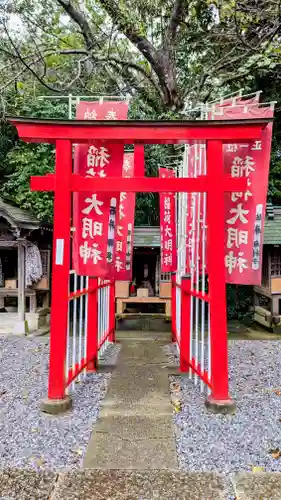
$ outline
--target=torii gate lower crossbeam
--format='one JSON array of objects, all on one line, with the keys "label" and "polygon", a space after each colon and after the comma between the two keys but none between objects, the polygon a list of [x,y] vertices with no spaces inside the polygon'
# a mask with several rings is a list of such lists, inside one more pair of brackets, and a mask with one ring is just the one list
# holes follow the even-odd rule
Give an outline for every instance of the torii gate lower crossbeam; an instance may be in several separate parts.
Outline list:
[{"label": "torii gate lower crossbeam", "polygon": [[[134,122],[134,128],[117,122],[104,124],[93,122],[76,123],[70,121],[59,126],[56,121],[44,120],[33,124],[32,120],[10,119],[17,127],[19,136],[29,141],[41,141],[56,142],[56,163],[55,174],[31,178],[31,189],[42,191],[54,191],[55,196],[54,209],[54,225],[52,289],[49,389],[48,396],[50,401],[65,405],[65,361],[68,308],[68,277],[70,262],[70,229],[72,192],[90,191],[139,192],[207,192],[208,233],[208,265],[211,339],[212,391],[208,402],[218,408],[232,404],[228,387],[228,363],[227,340],[225,272],[224,265],[224,193],[228,191],[243,192],[247,189],[246,179],[233,179],[224,174],[222,150],[223,141],[234,142],[260,138],[261,132],[268,120],[249,120],[242,123],[206,122],[195,122],[193,130],[191,122],[181,122],[165,128],[161,122],[146,125],[142,122]],[[130,179],[118,178],[94,179],[83,178],[72,173],[72,144],[85,141],[82,137],[83,125],[88,142],[98,137],[106,142],[113,140],[113,132],[118,130],[118,140],[124,143],[131,142],[141,143],[148,142],[182,142],[189,140],[206,140],[207,148],[207,176],[195,179],[181,179],[135,177]],[[132,139],[132,128],[135,134]]]}]

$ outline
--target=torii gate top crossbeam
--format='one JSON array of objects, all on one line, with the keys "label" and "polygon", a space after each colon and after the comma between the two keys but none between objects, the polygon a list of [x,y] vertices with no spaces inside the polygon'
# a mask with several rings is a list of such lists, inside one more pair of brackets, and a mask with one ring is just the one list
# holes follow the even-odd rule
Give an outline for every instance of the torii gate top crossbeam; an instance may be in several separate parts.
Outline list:
[{"label": "torii gate top crossbeam", "polygon": [[93,140],[98,140],[104,142],[130,144],[130,143],[147,144],[151,143],[160,144],[177,143],[181,144],[203,140],[219,140],[223,142],[242,142],[246,140],[252,140],[259,139],[263,128],[272,120],[267,118],[261,119],[214,121],[159,121],[139,121],[129,120],[107,121],[36,119],[21,117],[8,117],[9,121],[17,127],[20,138],[28,142],[44,142],[53,143],[59,139],[65,139],[75,143],[87,143]]}]

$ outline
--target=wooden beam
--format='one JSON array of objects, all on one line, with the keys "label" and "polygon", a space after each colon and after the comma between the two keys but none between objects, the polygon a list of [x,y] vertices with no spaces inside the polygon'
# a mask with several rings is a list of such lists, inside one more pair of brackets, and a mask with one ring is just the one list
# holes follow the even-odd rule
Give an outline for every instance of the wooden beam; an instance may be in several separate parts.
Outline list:
[{"label": "wooden beam", "polygon": [[18,300],[18,320],[14,328],[14,334],[28,334],[28,324],[26,320],[25,313],[25,248],[23,242],[19,238],[18,243],[18,288],[17,292]]},{"label": "wooden beam", "polygon": [[25,321],[25,249],[23,243],[19,241],[18,244],[18,313],[20,323]]},{"label": "wooden beam", "polygon": [[[100,178],[86,178],[72,173],[70,186],[71,191],[84,192],[152,192],[208,192],[210,185],[208,178],[204,176],[197,178],[177,178],[137,177],[131,178],[113,177],[104,179]],[[49,176],[35,176],[31,177],[31,190],[36,191],[55,191],[55,175]],[[227,192],[243,192],[247,190],[247,178],[235,178],[225,175],[223,182],[223,190]]]},{"label": "wooden beam", "polygon": [[145,154],[144,145],[136,144],[135,143],[134,152],[134,176],[138,177],[142,177],[145,176]]}]

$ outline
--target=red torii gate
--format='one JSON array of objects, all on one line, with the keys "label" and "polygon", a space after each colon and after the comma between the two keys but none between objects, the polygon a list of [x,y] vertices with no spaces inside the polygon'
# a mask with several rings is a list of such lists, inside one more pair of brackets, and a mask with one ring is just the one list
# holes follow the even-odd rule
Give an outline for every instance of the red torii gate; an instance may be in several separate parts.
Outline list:
[{"label": "red torii gate", "polygon": [[[54,219],[51,322],[50,343],[50,364],[48,397],[51,404],[67,406],[65,391],[65,360],[68,316],[68,283],[70,264],[70,240],[72,192],[106,192],[207,192],[208,233],[208,247],[207,254],[208,264],[211,342],[212,390],[209,400],[211,404],[219,408],[233,404],[228,391],[228,363],[227,340],[226,302],[224,255],[224,192],[242,192],[247,190],[246,178],[233,178],[224,174],[222,144],[260,139],[262,130],[270,120],[264,119],[225,121],[173,121],[169,122],[151,121],[93,121],[34,119],[10,116],[9,121],[16,126],[20,138],[28,142],[41,142],[54,143],[56,147],[56,160],[55,173],[31,178],[31,189],[39,191],[55,191]],[[208,174],[198,178],[148,178],[143,175],[143,144],[192,143],[192,141],[206,141]],[[89,143],[94,140],[109,143],[135,144],[135,178],[84,178],[72,172],[72,144]],[[182,346],[182,358],[188,360],[187,352],[189,348],[183,336]],[[188,362],[184,368],[188,371]]]}]

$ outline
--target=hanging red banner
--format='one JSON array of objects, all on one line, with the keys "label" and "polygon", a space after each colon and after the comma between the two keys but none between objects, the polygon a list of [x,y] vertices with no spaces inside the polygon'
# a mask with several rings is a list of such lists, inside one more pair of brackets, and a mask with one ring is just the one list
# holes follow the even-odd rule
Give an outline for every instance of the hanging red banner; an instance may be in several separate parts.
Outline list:
[{"label": "hanging red banner", "polygon": [[[186,193],[186,259],[186,273],[191,273],[195,259],[194,251],[195,247],[195,221],[196,199],[196,193]],[[189,178],[194,178],[195,174],[196,166],[195,168],[196,158],[195,145],[190,145],[187,147],[185,160],[186,164],[186,172],[183,173]],[[185,209],[185,204],[183,201],[184,211]]]},{"label": "hanging red banner", "polygon": [[[270,122],[263,131],[261,139],[249,143],[229,144],[224,145],[224,159],[225,171],[233,177],[247,177],[248,190],[244,193],[225,193],[225,254],[226,282],[236,284],[242,284],[261,285],[263,233],[266,204],[272,133],[272,126]],[[236,106],[238,107],[224,108],[223,118],[235,119],[273,117],[273,111],[272,107],[246,106]],[[219,120],[222,115],[214,117]]]},{"label": "hanging red banner", "polygon": [[[74,200],[73,221],[75,230],[73,240],[73,267],[77,274],[82,275],[95,276],[103,278],[112,276],[114,269],[114,243],[116,231],[116,221],[119,208],[119,200],[115,193],[105,193],[82,192],[84,193],[74,193]],[[74,162],[74,172],[82,176],[91,178],[98,177],[122,176],[122,171],[124,148],[122,144],[106,144],[95,141],[91,144],[80,144],[75,147]],[[124,102],[80,102],[77,107],[77,119],[85,119],[85,113],[93,113],[89,119],[126,119],[125,105],[128,113],[128,103]],[[112,111],[109,118],[109,111]]]},{"label": "hanging red banner", "polygon": [[248,105],[259,104],[260,92],[257,92],[255,95],[250,98],[246,99],[243,99],[243,96],[238,96],[226,99],[214,104],[212,107],[214,111],[217,111],[217,108],[226,107],[233,107],[241,105]]},{"label": "hanging red banner", "polygon": [[[196,281],[196,276],[202,272],[202,266],[206,267],[205,245],[206,237],[206,195],[203,193],[187,193],[186,198],[186,273],[191,273]],[[187,164],[186,173],[188,178],[194,178],[206,175],[206,154],[205,143],[197,143],[188,147],[185,160]]]},{"label": "hanging red banner", "polygon": [[82,101],[77,105],[76,114],[76,119],[83,120],[126,120],[128,113],[128,101],[105,101],[101,100],[96,102]]},{"label": "hanging red banner", "polygon": [[[116,280],[132,281],[132,266],[133,244],[134,221],[135,211],[135,193],[124,193],[120,193],[120,200],[117,224],[117,227],[115,243],[115,267],[114,276]],[[134,153],[124,153],[123,172],[122,177],[133,177],[134,173]]]},{"label": "hanging red banner", "polygon": [[[161,271],[164,273],[176,271],[177,263],[176,236],[175,207],[175,195],[171,193],[159,193],[160,207],[160,227],[161,249]],[[175,177],[175,171],[159,167],[159,177]]]},{"label": "hanging red banner", "polygon": [[[198,264],[199,274],[201,275],[204,269],[205,274],[207,271],[207,253],[206,249],[207,245],[207,212],[207,193],[197,193],[198,200],[197,207],[198,205],[197,216],[198,217],[197,224],[197,231],[196,238],[199,238],[199,242],[197,246],[198,258]],[[207,174],[206,143],[199,143],[199,176],[203,176]]]}]

